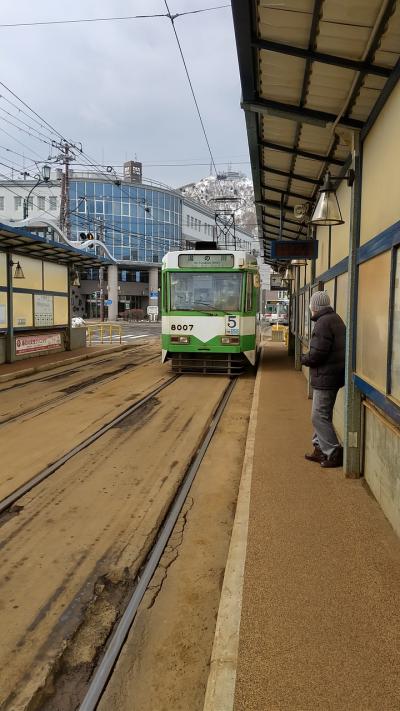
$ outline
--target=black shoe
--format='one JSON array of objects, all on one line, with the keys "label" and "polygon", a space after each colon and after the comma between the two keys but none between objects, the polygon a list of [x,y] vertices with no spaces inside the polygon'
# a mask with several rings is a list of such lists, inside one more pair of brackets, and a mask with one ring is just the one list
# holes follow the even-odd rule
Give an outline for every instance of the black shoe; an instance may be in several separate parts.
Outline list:
[{"label": "black shoe", "polygon": [[321,467],[328,468],[338,468],[343,466],[343,447],[339,447],[329,458],[326,458],[320,462]]},{"label": "black shoe", "polygon": [[317,446],[315,446],[313,452],[311,453],[306,453],[305,455],[305,459],[309,461],[312,461],[320,463],[326,459],[326,458],[321,449]]}]

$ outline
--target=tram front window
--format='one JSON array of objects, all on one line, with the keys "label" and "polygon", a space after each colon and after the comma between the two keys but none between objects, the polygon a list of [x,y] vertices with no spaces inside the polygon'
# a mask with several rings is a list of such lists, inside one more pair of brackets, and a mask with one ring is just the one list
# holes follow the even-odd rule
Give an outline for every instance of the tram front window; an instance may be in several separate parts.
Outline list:
[{"label": "tram front window", "polygon": [[243,275],[239,273],[202,273],[182,272],[180,273],[171,273],[170,278],[171,289],[170,294],[171,310],[188,311],[240,311],[240,295]]}]

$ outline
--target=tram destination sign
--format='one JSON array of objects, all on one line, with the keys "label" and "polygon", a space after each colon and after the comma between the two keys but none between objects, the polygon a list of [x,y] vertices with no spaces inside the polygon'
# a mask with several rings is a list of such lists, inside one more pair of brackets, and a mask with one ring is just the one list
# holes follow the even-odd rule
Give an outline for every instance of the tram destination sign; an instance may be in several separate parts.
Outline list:
[{"label": "tram destination sign", "polygon": [[292,240],[275,240],[271,242],[271,258],[274,259],[289,260],[302,258],[305,259],[316,259],[318,256],[318,240],[300,240],[296,241]]},{"label": "tram destination sign", "polygon": [[234,254],[219,254],[214,252],[209,254],[180,254],[178,257],[178,266],[181,268],[205,268],[209,267],[216,268],[232,268],[234,265]]}]

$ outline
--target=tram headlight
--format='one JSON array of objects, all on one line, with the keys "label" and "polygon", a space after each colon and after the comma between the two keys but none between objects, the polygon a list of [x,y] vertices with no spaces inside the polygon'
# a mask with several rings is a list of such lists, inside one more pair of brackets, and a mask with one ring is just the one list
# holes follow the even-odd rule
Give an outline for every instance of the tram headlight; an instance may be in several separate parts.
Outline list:
[{"label": "tram headlight", "polygon": [[224,336],[222,337],[221,338],[221,343],[224,345],[237,345],[241,342],[238,336]]},{"label": "tram headlight", "polygon": [[190,336],[178,335],[180,336],[171,336],[171,343],[189,344],[190,342]]}]

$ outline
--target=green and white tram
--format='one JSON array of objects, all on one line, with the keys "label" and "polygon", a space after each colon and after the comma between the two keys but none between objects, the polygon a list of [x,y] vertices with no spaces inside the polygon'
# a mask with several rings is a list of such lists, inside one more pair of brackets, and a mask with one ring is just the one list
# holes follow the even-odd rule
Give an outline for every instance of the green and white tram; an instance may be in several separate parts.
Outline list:
[{"label": "green and white tram", "polygon": [[256,364],[259,341],[258,312],[259,296],[259,274],[255,256],[242,251],[223,251],[210,249],[193,251],[169,252],[162,260],[162,362],[171,358],[173,370],[177,372],[202,372],[235,374],[242,371],[247,363]]}]

